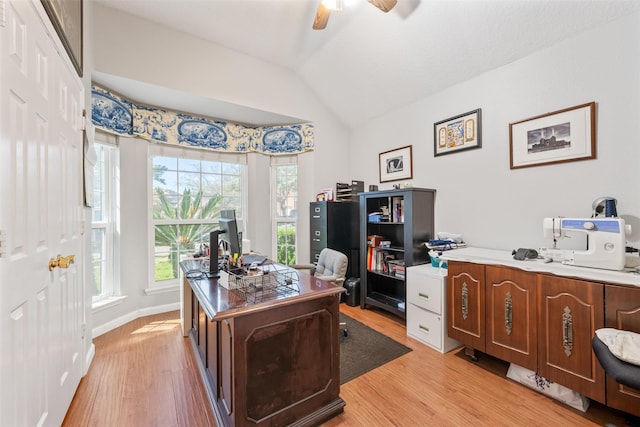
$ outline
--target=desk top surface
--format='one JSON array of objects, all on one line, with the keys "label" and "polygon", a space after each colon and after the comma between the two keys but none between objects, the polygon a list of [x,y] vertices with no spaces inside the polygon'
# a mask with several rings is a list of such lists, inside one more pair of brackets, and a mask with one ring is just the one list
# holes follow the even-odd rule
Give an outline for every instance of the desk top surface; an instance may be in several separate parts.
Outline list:
[{"label": "desk top surface", "polygon": [[[297,292],[293,292],[278,294],[272,294],[262,299],[260,293],[251,294],[251,297],[243,297],[241,293],[226,288],[218,283],[219,278],[208,278],[203,275],[199,277],[187,277],[187,273],[201,270],[201,260],[184,260],[180,264],[182,270],[185,275],[185,286],[188,282],[202,305],[204,311],[211,320],[221,320],[227,318],[235,317],[318,298],[340,294],[344,288],[312,276],[306,273],[278,264],[273,264],[269,274],[274,274],[274,267],[279,273],[286,273],[289,277],[293,277]],[[269,263],[264,270],[269,270]]]}]

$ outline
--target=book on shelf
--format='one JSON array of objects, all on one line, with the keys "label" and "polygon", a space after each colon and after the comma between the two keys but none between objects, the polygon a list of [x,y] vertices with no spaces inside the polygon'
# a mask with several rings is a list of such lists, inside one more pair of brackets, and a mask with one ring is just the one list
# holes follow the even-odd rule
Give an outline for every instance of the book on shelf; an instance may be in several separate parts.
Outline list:
[{"label": "book on shelf", "polygon": [[377,247],[368,247],[367,266],[367,270],[382,272],[388,274],[392,274],[390,263],[395,260],[395,255],[388,252],[385,248]]},{"label": "book on shelf", "polygon": [[405,264],[403,260],[391,260],[388,262],[389,266],[389,274],[393,275],[399,278],[404,278],[405,276]]},{"label": "book on shelf", "polygon": [[391,219],[393,222],[400,223],[404,222],[404,197],[391,197]]},{"label": "book on shelf", "polygon": [[378,235],[368,235],[367,238],[367,246],[376,248],[381,244],[379,243],[385,239],[383,236]]}]

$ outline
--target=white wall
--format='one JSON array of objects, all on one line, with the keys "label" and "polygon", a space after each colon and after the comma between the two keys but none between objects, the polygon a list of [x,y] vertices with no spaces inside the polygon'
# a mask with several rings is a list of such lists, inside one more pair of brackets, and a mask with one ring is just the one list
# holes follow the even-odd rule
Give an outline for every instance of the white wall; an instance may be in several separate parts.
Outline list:
[{"label": "white wall", "polygon": [[[304,176],[299,181],[298,231],[299,261],[309,261],[309,228],[308,205],[322,187],[335,187],[335,183],[359,178],[351,174],[346,149],[349,133],[336,117],[322,105],[310,89],[291,71],[114,10],[93,3],[93,62],[95,71],[214,99],[285,115],[305,118],[315,124],[315,151],[299,155],[299,169]],[[121,194],[122,254],[122,293],[128,297],[121,304],[93,313],[93,325],[99,333],[141,314],[149,314],[158,307],[169,307],[179,301],[178,291],[161,294],[148,295],[143,291],[149,284],[147,233],[146,164],[148,143],[144,140],[123,138],[121,145],[121,176],[123,185]],[[249,217],[245,225],[254,250],[269,254],[271,249],[270,232],[269,161],[267,157],[250,153],[248,160],[250,166],[249,179]]]},{"label": "white wall", "polygon": [[[378,152],[413,144],[413,186],[436,189],[436,230],[461,233],[469,245],[509,250],[521,247],[535,248],[551,244],[542,237],[542,218],[549,216],[590,217],[592,201],[600,196],[612,196],[618,199],[618,213],[635,227],[631,242],[640,241],[640,195],[638,191],[640,150],[640,15],[634,15],[594,30],[508,65],[485,74],[373,120],[354,131],[350,145],[352,175],[364,178],[367,184],[378,182]],[[513,170],[509,166],[509,123],[592,101],[597,102],[597,159],[591,160]],[[482,148],[434,157],[433,123],[470,111],[482,108]],[[379,188],[391,188],[391,182]]]},{"label": "white wall", "polygon": [[[162,87],[284,115],[303,118],[315,123],[315,150],[312,154],[318,164],[331,165],[314,174],[313,195],[322,187],[335,185],[337,179],[345,180],[352,178],[348,172],[348,159],[346,155],[337,155],[335,148],[346,146],[348,131],[335,115],[325,108],[309,87],[292,71],[239,53],[226,48],[99,5],[95,5],[94,46],[94,67],[96,71],[133,80],[149,83]],[[310,197],[310,192],[303,195]]]},{"label": "white wall", "polygon": [[[640,200],[636,188],[640,144],[636,141],[640,131],[640,17],[635,15],[595,30],[380,117],[353,131],[348,144],[349,133],[292,72],[95,4],[93,56],[97,71],[286,115],[306,118],[316,123],[316,151],[300,156],[299,243],[302,261],[308,258],[308,204],[320,188],[335,186],[335,182],[354,179],[365,180],[365,186],[378,183],[378,152],[413,144],[414,176],[411,185],[436,189],[436,230],[462,233],[469,245],[510,250],[519,247],[537,247],[548,243],[542,237],[542,218],[546,216],[590,216],[592,200],[605,194],[619,198],[618,212],[636,227],[631,242],[640,241]],[[597,159],[516,170],[509,170],[509,123],[591,101],[597,102]],[[147,286],[146,251],[146,200],[141,196],[146,182],[136,170],[146,155],[146,142],[135,146],[126,144],[122,156],[123,181],[132,180],[130,188],[122,194],[123,217],[122,232],[124,293],[129,295],[127,302],[113,309],[95,314],[93,324],[98,327],[113,319],[135,311],[178,301],[177,293],[147,296],[142,291]],[[483,148],[433,158],[433,123],[478,108],[482,108]],[[270,217],[255,205],[263,205],[268,187],[268,168],[261,159],[248,160],[257,167],[249,175],[252,192],[249,196],[251,217],[247,226],[254,249],[265,250],[270,247],[263,241]],[[380,185],[381,189],[391,188],[391,183]]]}]

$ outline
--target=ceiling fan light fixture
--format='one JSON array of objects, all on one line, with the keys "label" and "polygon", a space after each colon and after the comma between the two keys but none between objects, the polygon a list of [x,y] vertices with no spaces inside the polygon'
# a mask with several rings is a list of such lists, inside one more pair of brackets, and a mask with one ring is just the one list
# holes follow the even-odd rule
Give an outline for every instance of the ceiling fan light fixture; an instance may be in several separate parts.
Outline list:
[{"label": "ceiling fan light fixture", "polygon": [[397,3],[397,0],[367,0],[376,7],[383,12],[388,12],[392,9],[394,8]]},{"label": "ceiling fan light fixture", "polygon": [[321,3],[328,9],[332,11],[342,11],[344,6],[344,0],[322,0]]},{"label": "ceiling fan light fixture", "polygon": [[[322,30],[326,27],[329,17],[332,11],[342,11],[346,0],[320,0],[312,28],[315,30]],[[368,0],[368,2],[372,4],[380,10],[384,12],[390,11],[396,4],[398,0]],[[418,2],[421,0],[413,0]]]}]

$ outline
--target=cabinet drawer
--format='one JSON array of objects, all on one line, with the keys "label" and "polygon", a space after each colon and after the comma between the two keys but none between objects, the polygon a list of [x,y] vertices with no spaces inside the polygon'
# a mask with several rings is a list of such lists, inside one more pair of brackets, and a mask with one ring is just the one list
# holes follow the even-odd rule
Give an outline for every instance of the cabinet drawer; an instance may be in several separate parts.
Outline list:
[{"label": "cabinet drawer", "polygon": [[310,220],[310,226],[312,230],[315,229],[322,228],[326,230],[327,226],[327,219],[324,217],[311,217]]},{"label": "cabinet drawer", "polygon": [[310,259],[312,263],[317,263],[319,260],[319,258],[321,250],[312,250],[311,254],[310,255]]},{"label": "cabinet drawer", "polygon": [[322,203],[315,204],[313,202],[310,206],[310,218],[312,222],[314,221],[322,223],[326,223],[327,211],[326,204]]},{"label": "cabinet drawer", "polygon": [[[433,276],[431,271],[426,271],[427,268],[432,269],[430,266],[421,266],[417,267],[411,267],[407,269],[407,298],[408,302],[427,310],[431,311],[437,314],[442,314],[443,296],[444,280],[444,276]],[[437,272],[437,268],[432,270]]]},{"label": "cabinet drawer", "polygon": [[327,236],[326,231],[320,230],[312,230],[310,236],[312,245],[318,245],[318,246],[323,248],[327,246]]},{"label": "cabinet drawer", "polygon": [[407,334],[412,337],[421,341],[437,350],[442,351],[443,321],[441,316],[409,303],[407,311]]}]

